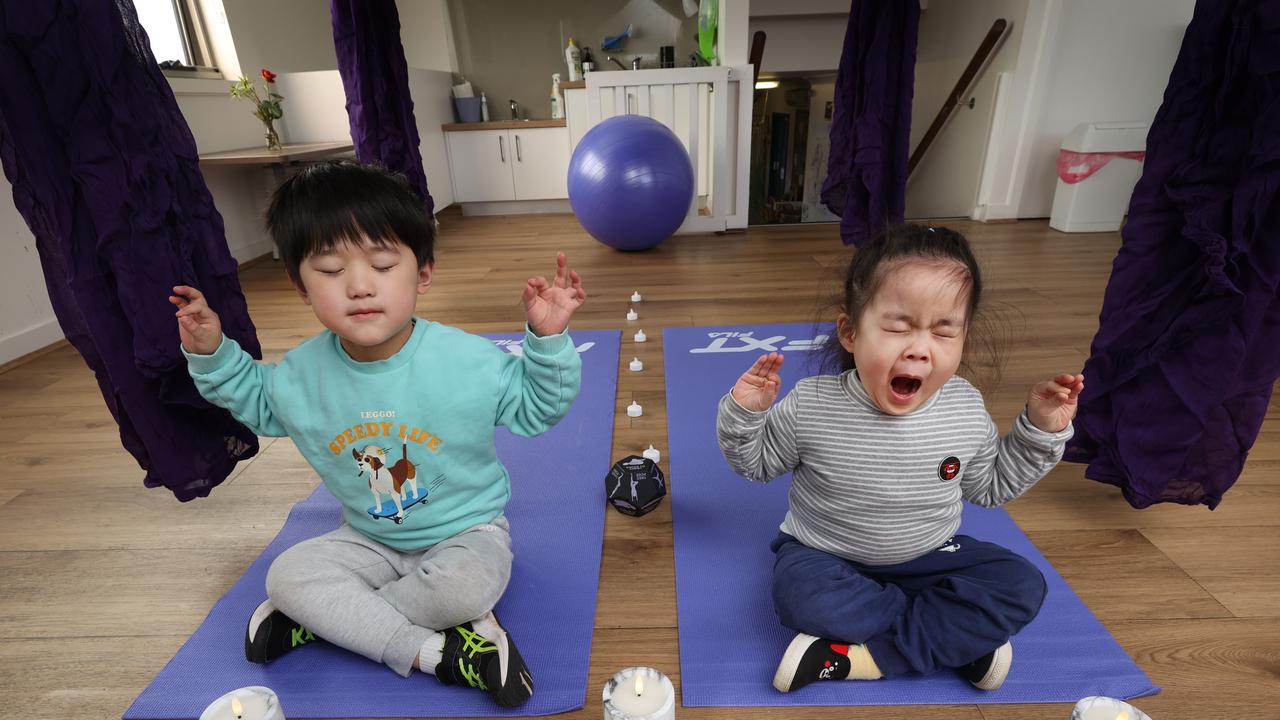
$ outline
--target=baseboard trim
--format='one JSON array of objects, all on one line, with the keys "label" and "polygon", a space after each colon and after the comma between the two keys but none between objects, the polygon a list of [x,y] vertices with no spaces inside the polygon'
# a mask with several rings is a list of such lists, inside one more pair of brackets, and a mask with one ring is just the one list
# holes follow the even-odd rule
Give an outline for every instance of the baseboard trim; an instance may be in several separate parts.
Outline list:
[{"label": "baseboard trim", "polygon": [[55,318],[50,318],[44,322],[0,340],[0,357],[11,357],[11,359],[0,364],[0,374],[29,362],[69,344]]}]

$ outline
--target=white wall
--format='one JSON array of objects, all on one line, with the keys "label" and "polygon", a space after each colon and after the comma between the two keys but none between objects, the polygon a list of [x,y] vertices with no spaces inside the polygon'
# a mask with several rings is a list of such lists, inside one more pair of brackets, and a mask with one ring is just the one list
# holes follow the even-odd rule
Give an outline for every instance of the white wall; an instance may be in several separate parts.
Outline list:
[{"label": "white wall", "polygon": [[448,72],[458,72],[458,64],[452,36],[447,0],[400,0],[397,4],[401,27],[401,39],[408,67]]},{"label": "white wall", "polygon": [[451,98],[452,73],[433,70],[424,70],[410,67],[408,77],[411,95],[414,103],[414,115],[419,135],[420,151],[430,193],[437,213],[455,202],[442,124],[453,122]]},{"label": "white wall", "polygon": [[973,109],[963,105],[954,111],[908,181],[906,200],[906,218],[968,217],[972,212],[976,201],[999,73],[1015,69],[1028,0],[950,0],[931,4],[920,16],[909,148],[914,151],[995,20],[1004,18],[1010,24],[982,74],[964,96],[975,100]]},{"label": "white wall", "polygon": [[234,40],[236,53],[242,74],[256,78],[263,67],[277,73],[337,69],[328,0],[222,0],[227,21]]},{"label": "white wall", "polygon": [[1056,184],[1056,158],[1063,137],[1078,123],[1093,121],[1151,121],[1159,107],[1186,28],[1194,9],[1194,0],[1074,0],[1064,3],[1047,80],[1047,92],[1030,135],[1029,162],[1025,184],[1018,207],[1018,217],[1048,217]]},{"label": "white wall", "polygon": [[761,73],[832,71],[838,69],[848,19],[846,2],[845,14],[808,17],[795,16],[777,17],[752,15],[749,22],[748,43],[756,31],[764,31],[766,35],[765,49],[761,66]]},{"label": "white wall", "polygon": [[37,350],[62,338],[63,334],[58,326],[48,297],[36,248],[35,239],[14,205],[10,184],[6,181],[0,183],[0,245],[3,249],[3,260],[0,264],[0,364]]}]

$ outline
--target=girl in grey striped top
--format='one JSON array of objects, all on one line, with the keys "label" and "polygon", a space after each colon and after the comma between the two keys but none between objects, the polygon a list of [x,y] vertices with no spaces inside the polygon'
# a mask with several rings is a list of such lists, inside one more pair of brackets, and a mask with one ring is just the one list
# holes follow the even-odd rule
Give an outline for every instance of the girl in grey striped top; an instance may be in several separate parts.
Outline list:
[{"label": "girl in grey striped top", "polygon": [[1005,548],[958,534],[963,500],[990,507],[1015,499],[1045,475],[1061,457],[1085,378],[1064,372],[1034,385],[1011,433],[1001,438],[977,390],[956,373],[982,290],[980,270],[965,237],[945,228],[907,225],[890,227],[856,253],[845,279],[842,307],[830,348],[840,355],[844,373],[806,378],[776,404],[782,354],[760,356],[720,403],[717,424],[718,443],[732,468],[749,479],[764,482],[791,471],[788,511],[771,549],[775,552],[773,599],[781,622],[798,633],[785,652],[773,681],[785,693],[818,680],[875,678],[953,668],[980,689],[996,689],[1006,679],[1013,658],[1009,638],[1035,617],[1045,596],[1044,578],[1032,564]]}]

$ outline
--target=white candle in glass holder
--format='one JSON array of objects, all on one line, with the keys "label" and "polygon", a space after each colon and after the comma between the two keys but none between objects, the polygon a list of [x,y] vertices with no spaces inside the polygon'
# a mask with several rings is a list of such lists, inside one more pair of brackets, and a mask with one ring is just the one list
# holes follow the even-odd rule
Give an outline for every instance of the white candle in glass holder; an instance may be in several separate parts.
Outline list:
[{"label": "white candle in glass holder", "polygon": [[277,696],[271,689],[263,686],[248,686],[231,691],[213,701],[201,714],[199,720],[286,720]]},{"label": "white candle in glass holder", "polygon": [[675,702],[673,686],[668,678],[657,669],[645,667],[631,667],[619,671],[605,684],[603,692],[603,720],[675,720],[674,708]]}]

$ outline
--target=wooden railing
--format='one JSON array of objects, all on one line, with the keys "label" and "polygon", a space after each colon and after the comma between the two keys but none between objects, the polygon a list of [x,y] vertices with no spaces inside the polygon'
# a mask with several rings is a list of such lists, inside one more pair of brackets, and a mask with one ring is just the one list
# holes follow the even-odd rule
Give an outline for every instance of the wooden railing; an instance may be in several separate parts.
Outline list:
[{"label": "wooden railing", "polygon": [[956,84],[916,148],[909,157],[908,166],[908,177],[912,173],[957,106],[963,102],[962,98],[974,82],[977,76],[996,47],[1008,26],[1007,20],[999,19],[994,22]]}]

